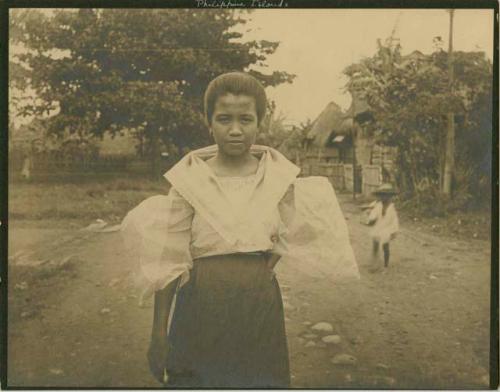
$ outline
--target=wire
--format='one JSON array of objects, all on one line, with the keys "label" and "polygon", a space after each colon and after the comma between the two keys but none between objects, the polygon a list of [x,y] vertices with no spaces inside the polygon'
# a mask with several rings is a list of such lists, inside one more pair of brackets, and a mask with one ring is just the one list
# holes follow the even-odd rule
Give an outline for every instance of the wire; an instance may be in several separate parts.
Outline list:
[{"label": "wire", "polygon": [[172,48],[150,49],[106,49],[102,48],[90,49],[80,49],[77,51],[86,51],[91,52],[89,51],[106,52],[161,52],[182,51],[194,50],[201,51],[219,52],[236,51],[241,51],[245,49],[241,48],[217,48],[213,49],[209,48],[191,48],[179,47],[177,48]]}]

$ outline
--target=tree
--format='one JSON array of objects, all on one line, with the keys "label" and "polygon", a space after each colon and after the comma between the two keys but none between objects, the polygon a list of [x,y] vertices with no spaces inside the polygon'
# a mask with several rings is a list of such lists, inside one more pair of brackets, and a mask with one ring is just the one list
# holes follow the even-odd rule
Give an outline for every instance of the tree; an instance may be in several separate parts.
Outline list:
[{"label": "tree", "polygon": [[312,127],[313,122],[308,118],[305,122],[301,122],[298,126],[293,126],[285,142],[283,147],[284,153],[288,158],[294,161],[299,166],[301,162],[304,158],[304,155],[306,151],[306,147],[307,137]]},{"label": "tree", "polygon": [[283,113],[276,111],[276,105],[274,101],[269,101],[267,107],[266,115],[259,128],[259,133],[257,137],[257,142],[260,144],[266,145],[276,149],[279,149],[286,139],[288,134],[288,130],[285,125],[286,117]]},{"label": "tree", "polygon": [[153,171],[156,172],[160,144],[174,141],[179,148],[200,146],[208,141],[202,114],[202,94],[209,81],[219,74],[227,71],[249,69],[266,87],[292,81],[293,77],[285,72],[275,72],[267,75],[250,69],[252,65],[262,65],[277,48],[278,43],[266,41],[242,42],[242,34],[234,32],[233,27],[245,23],[244,13],[223,9],[206,10],[188,9],[153,10],[131,9],[80,9],[76,10],[59,10],[48,16],[32,10],[14,12],[11,21],[12,40],[14,44],[23,44],[26,50],[12,60],[29,74],[29,78],[17,78],[12,81],[21,89],[28,83],[36,92],[40,102],[24,106],[20,113],[27,115],[53,114],[47,120],[49,129],[61,135],[66,129],[73,133],[100,135],[107,131],[116,132],[123,128],[137,129],[137,138],[146,140],[150,148]]},{"label": "tree", "polygon": [[[442,193],[448,197],[451,195],[451,185],[455,169],[455,117],[453,112],[449,112],[447,115],[447,124],[446,141],[445,152],[444,173],[442,187]],[[453,78],[454,74],[453,63],[453,26],[454,10],[450,8],[449,13],[450,17],[449,30],[449,39],[448,62],[448,81],[451,95],[453,92]]]},{"label": "tree", "polygon": [[309,119],[298,126],[287,124],[287,117],[281,112],[277,112],[275,102],[271,101],[268,105],[267,113],[261,125],[257,139],[257,143],[269,146],[278,150],[299,165],[304,151],[306,137],[312,126],[311,120]]},{"label": "tree", "polygon": [[[388,42],[383,45],[379,40],[379,49],[374,56],[363,60],[346,68],[344,72],[350,78],[346,88],[354,95],[367,101],[371,109],[372,115],[371,120],[363,126],[373,138],[379,142],[398,147],[397,165],[399,187],[409,196],[422,194],[422,192],[436,194],[443,189],[443,180],[445,157],[447,113],[453,112],[457,128],[457,144],[464,155],[457,163],[479,159],[462,144],[469,137],[481,135],[486,143],[491,143],[491,105],[481,106],[480,102],[491,102],[492,65],[483,52],[454,52],[454,74],[452,90],[450,89],[448,73],[448,53],[439,48],[429,56],[416,51],[404,57],[401,53],[401,45]],[[478,124],[479,118],[488,119],[489,123]],[[469,183],[474,175],[470,174],[466,176]],[[462,184],[455,183],[454,188]],[[470,167],[477,167],[477,162]],[[482,153],[486,149],[481,147]],[[478,110],[482,111],[480,116]]]}]

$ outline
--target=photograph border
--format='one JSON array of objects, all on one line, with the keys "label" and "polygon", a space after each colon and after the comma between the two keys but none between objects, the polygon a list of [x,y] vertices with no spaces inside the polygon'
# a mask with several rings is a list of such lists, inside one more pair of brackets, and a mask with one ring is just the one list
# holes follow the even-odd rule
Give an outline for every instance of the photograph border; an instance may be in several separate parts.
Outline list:
[{"label": "photograph border", "polygon": [[[0,297],[1,304],[0,319],[1,338],[0,371],[0,388],[7,390],[96,390],[91,387],[74,388],[50,387],[19,387],[9,386],[7,377],[8,363],[8,210],[8,130],[9,122],[8,118],[9,18],[9,10],[17,8],[192,8],[213,8],[199,5],[196,0],[112,0],[8,0],[0,3],[0,36],[1,50],[0,77],[1,101],[0,117],[3,130],[0,134],[0,248],[1,252],[0,275],[1,290]],[[493,0],[422,0],[418,1],[386,0],[371,1],[367,0],[283,0],[280,6],[272,6],[264,8],[303,9],[431,9],[455,8],[460,9],[493,9],[494,24],[493,72],[492,161],[491,237],[490,324],[490,389],[496,389],[499,384],[499,330],[499,300],[498,296],[499,272],[498,216],[499,212],[499,174],[499,62],[499,3]],[[99,389],[110,390],[148,390],[165,388],[126,388],[106,387]],[[245,4],[245,7],[238,6],[229,8],[251,8],[252,0],[235,0],[231,3]],[[278,3],[273,0],[267,3]]]}]

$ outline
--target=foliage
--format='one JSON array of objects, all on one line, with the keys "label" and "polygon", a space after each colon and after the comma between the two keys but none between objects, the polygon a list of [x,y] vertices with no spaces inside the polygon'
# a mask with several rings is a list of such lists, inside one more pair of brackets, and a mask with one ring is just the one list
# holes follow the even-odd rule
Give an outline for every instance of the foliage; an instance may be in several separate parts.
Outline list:
[{"label": "foliage", "polygon": [[269,101],[267,107],[266,115],[261,124],[259,129],[259,133],[257,137],[257,143],[269,146],[278,149],[281,144],[285,141],[288,131],[286,128],[286,117],[281,112],[277,113],[276,110],[276,105],[274,101]]},{"label": "foliage", "polygon": [[462,176],[455,175],[454,187],[455,195],[466,204],[467,194],[481,196],[474,182],[481,181],[490,176],[489,162],[484,160],[491,148],[492,66],[483,52],[454,52],[454,82],[451,90],[448,75],[448,54],[440,49],[427,56],[417,51],[404,57],[401,53],[401,46],[388,39],[385,44],[378,42],[378,50],[376,54],[346,68],[344,72],[349,78],[347,88],[355,97],[366,101],[372,110],[372,118],[363,126],[374,139],[380,142],[398,147],[397,168],[397,178],[404,197],[419,197],[423,193],[435,200],[441,182],[444,162],[446,117],[447,112],[454,112],[456,121],[456,155],[461,157],[457,160]]},{"label": "foliage", "polygon": [[20,110],[23,115],[53,114],[47,120],[49,129],[59,135],[67,129],[70,133],[101,135],[105,132],[117,132],[124,127],[138,130],[138,138],[147,140],[154,157],[158,155],[160,141],[166,144],[173,142],[180,148],[198,146],[208,142],[202,115],[202,94],[209,81],[224,71],[249,69],[266,87],[292,81],[293,77],[285,72],[275,72],[267,75],[250,69],[253,64],[262,65],[277,48],[278,43],[266,41],[242,42],[242,34],[232,31],[235,26],[245,23],[245,12],[223,9],[206,10],[186,9],[149,10],[145,9],[81,9],[77,10],[57,10],[50,16],[31,10],[16,10],[11,17],[11,44],[21,44],[26,49],[13,57],[12,86],[22,89],[29,85],[36,91],[39,101],[24,106]]},{"label": "foliage", "polygon": [[284,153],[286,156],[297,164],[300,164],[300,161],[304,158],[305,148],[306,139],[308,134],[312,127],[312,122],[309,118],[306,121],[299,124],[299,126],[293,126],[286,139],[280,148],[280,151]]},{"label": "foliage", "polygon": [[257,139],[257,143],[272,147],[282,152],[285,156],[294,161],[300,161],[304,148],[304,142],[308,133],[312,127],[312,123],[309,119],[304,123],[302,123],[298,126],[286,124],[287,120],[286,116],[280,112],[276,112],[276,107],[275,102],[271,101],[268,106],[267,114],[261,125],[259,134]]}]

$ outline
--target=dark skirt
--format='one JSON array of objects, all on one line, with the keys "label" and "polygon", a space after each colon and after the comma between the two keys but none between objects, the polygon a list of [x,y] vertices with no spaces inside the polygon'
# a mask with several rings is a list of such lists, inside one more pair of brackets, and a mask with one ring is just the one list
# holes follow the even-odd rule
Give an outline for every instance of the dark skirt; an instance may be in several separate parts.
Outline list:
[{"label": "dark skirt", "polygon": [[288,388],[290,384],[289,364],[282,298],[277,280],[271,277],[264,255],[235,254],[211,257],[195,260],[189,281],[178,291],[169,334],[169,350],[167,364],[169,379],[167,386],[200,388],[207,387],[250,388]]}]

